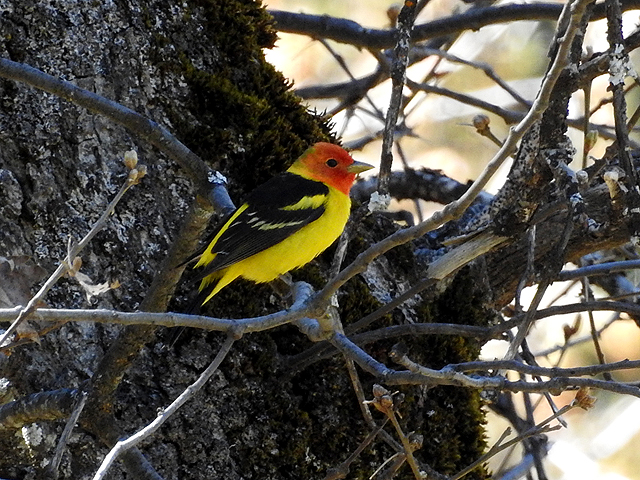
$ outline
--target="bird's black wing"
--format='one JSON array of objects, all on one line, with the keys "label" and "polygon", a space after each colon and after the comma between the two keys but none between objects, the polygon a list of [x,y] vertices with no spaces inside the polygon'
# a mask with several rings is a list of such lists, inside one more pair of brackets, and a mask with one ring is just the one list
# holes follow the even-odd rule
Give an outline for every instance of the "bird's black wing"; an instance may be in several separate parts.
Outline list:
[{"label": "bird's black wing", "polygon": [[[223,227],[233,218],[231,223],[217,240],[211,251],[217,256],[209,263],[200,267],[199,279],[258,253],[282,241],[302,228],[320,217],[325,212],[324,201],[329,191],[328,187],[320,182],[313,181],[291,173],[285,173],[273,178],[250,193],[241,207],[223,222],[212,237],[212,242]],[[302,208],[284,209],[300,203]],[[234,218],[238,210],[243,210]]]}]

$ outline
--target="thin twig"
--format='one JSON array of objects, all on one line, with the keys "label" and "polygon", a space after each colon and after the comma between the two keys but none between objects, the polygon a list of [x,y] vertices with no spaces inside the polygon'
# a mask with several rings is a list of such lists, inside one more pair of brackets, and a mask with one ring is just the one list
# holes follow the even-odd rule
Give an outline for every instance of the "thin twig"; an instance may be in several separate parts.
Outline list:
[{"label": "thin twig", "polygon": [[568,377],[591,376],[614,371],[640,368],[640,360],[624,360],[617,362],[579,367],[544,367],[526,364],[516,360],[497,360],[493,361],[475,361],[449,365],[443,368],[443,370],[451,369],[462,372],[493,372],[501,370],[508,370],[518,372],[522,374],[539,376],[551,378],[562,377]]},{"label": "thin twig", "polygon": [[390,353],[394,360],[407,368],[406,372],[392,370],[369,355],[342,335],[336,334],[331,340],[333,345],[345,354],[351,355],[359,366],[374,375],[383,382],[389,385],[449,385],[488,390],[520,392],[560,392],[568,389],[593,388],[640,397],[640,388],[636,382],[610,382],[594,379],[567,377],[555,377],[545,382],[510,381],[501,376],[481,377],[464,375],[446,367],[440,370],[429,369],[410,360],[406,355],[394,349]]},{"label": "thin twig", "polygon": [[373,384],[373,399],[365,402],[369,404],[373,405],[376,409],[384,414],[394,427],[397,435],[402,440],[402,451],[398,452],[404,457],[400,463],[396,463],[393,468],[394,472],[402,463],[405,460],[409,463],[415,478],[419,480],[423,478],[421,471],[415,458],[412,453],[423,445],[423,437],[418,434],[412,434],[406,435],[399,423],[397,417],[396,409],[403,399],[403,394],[396,395],[400,392],[392,393],[381,385]]},{"label": "thin twig", "polygon": [[[396,453],[390,457],[383,462],[369,478],[369,480],[392,480],[397,472],[399,470],[406,460],[406,455],[400,453]],[[382,469],[388,465],[390,466],[385,470]]]},{"label": "thin twig", "polygon": [[471,464],[450,478],[450,480],[458,480],[488,460],[502,451],[528,438],[552,431],[557,430],[560,426],[551,427],[547,425],[554,419],[576,407],[577,405],[571,404],[564,407],[540,423],[523,433],[503,444],[500,442],[506,437],[504,433],[496,443],[487,453]]},{"label": "thin twig", "polygon": [[[315,39],[327,49],[327,50],[336,61],[342,69],[349,77],[352,81],[356,80],[342,56],[338,54],[324,38],[319,37]],[[363,98],[367,101],[374,113],[374,115],[377,119],[382,120],[384,119],[384,114],[371,99],[370,95],[366,93]]]},{"label": "thin twig", "polygon": [[635,269],[640,269],[640,260],[627,260],[623,261],[608,262],[585,266],[571,270],[565,270],[560,272],[556,277],[556,281],[564,281],[578,279],[584,276],[590,277],[600,275],[607,275],[611,273]]},{"label": "thin twig", "polygon": [[408,436],[404,432],[401,426],[398,421],[397,417],[394,411],[391,411],[388,416],[402,442],[404,449],[404,455],[406,456],[406,460],[409,464],[416,479],[419,480],[423,477],[415,458],[413,455],[413,450],[414,448]]},{"label": "thin twig", "polygon": [[[559,350],[562,352],[576,345],[582,344],[592,340],[591,334],[567,341],[561,345],[557,345],[535,353],[535,357],[547,357],[552,354]],[[600,335],[611,326],[620,321],[620,318],[617,314],[612,316],[601,328],[597,330],[597,334]]]},{"label": "thin twig", "polygon": [[506,124],[511,125],[521,121],[526,115],[522,112],[501,107],[485,100],[463,93],[453,91],[449,89],[426,83],[418,83],[411,80],[407,80],[407,85],[413,92],[421,91],[427,93],[432,93],[452,99],[469,106],[480,108],[486,111],[501,117]]},{"label": "thin twig", "polygon": [[80,392],[77,404],[68,420],[62,433],[51,462],[47,468],[47,476],[50,478],[57,479],[59,475],[58,469],[66,446],[77,421],[84,407],[87,397],[86,392]]},{"label": "thin twig", "polygon": [[[599,339],[592,309],[587,308],[586,313],[587,311],[590,327],[590,331],[597,358],[600,364],[604,364],[606,363]],[[582,284],[583,296],[585,303],[590,302],[593,298],[593,294],[590,287],[590,283],[588,277],[584,276],[581,280]],[[603,376],[607,380],[611,381],[613,380],[611,376],[608,372],[605,372]]]},{"label": "thin twig", "polygon": [[422,53],[441,57],[446,60],[453,63],[460,63],[482,71],[492,80],[510,95],[515,101],[528,108],[531,106],[531,102],[525,99],[497,74],[491,65],[483,62],[476,62],[465,59],[439,49],[433,49],[417,46],[416,49],[419,48]]},{"label": "thin twig", "polygon": [[351,455],[337,467],[329,470],[323,480],[336,480],[344,478],[348,475],[351,463],[364,451],[381,431],[388,421],[386,417],[383,421],[372,430]]},{"label": "thin twig", "polygon": [[504,360],[511,360],[515,358],[518,350],[525,339],[528,332],[535,319],[535,314],[544,295],[544,294],[551,283],[549,280],[544,280],[539,284],[534,297],[521,323],[518,327],[517,332],[510,344],[508,349],[504,357]]},{"label": "thin twig", "polygon": [[[114,198],[109,204],[101,216],[94,224],[86,235],[77,243],[71,242],[67,256],[50,276],[45,283],[20,312],[18,316],[0,338],[0,350],[9,337],[14,333],[20,324],[32,314],[48,292],[55,284],[69,269],[78,253],[83,250],[98,232],[105,227],[117,204],[121,199],[129,188],[138,183],[139,179],[136,175],[130,174]],[[132,169],[130,173],[135,172]]]}]

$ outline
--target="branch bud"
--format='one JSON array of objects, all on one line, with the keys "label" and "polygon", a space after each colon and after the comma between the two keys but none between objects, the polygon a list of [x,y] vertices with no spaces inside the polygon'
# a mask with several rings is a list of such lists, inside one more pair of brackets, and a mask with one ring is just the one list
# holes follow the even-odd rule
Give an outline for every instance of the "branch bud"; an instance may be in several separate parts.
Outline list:
[{"label": "branch bud", "polygon": [[124,157],[124,162],[125,166],[131,170],[133,169],[137,166],[138,160],[137,152],[133,150],[125,152]]}]

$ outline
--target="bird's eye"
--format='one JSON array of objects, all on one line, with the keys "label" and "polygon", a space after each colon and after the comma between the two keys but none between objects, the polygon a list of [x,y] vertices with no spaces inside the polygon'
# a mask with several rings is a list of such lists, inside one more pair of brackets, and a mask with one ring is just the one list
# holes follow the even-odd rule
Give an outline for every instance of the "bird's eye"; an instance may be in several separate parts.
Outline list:
[{"label": "bird's eye", "polygon": [[326,161],[326,165],[332,168],[336,167],[338,164],[337,160],[331,158]]}]

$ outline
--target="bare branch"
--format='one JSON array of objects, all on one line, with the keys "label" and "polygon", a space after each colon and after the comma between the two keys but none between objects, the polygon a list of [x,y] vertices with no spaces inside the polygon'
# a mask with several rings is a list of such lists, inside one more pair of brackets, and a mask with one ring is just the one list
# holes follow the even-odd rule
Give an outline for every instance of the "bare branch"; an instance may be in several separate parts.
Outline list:
[{"label": "bare branch", "polygon": [[[120,312],[103,309],[88,310],[74,309],[38,309],[35,315],[40,320],[60,322],[77,321],[84,321],[132,325],[149,325],[169,327],[190,327],[213,331],[229,332],[238,335],[266,330],[295,321],[309,314],[305,307],[305,303],[309,298],[312,291],[309,285],[298,281],[294,286],[294,304],[287,310],[263,316],[246,319],[231,320],[169,312],[158,313],[139,311],[141,312]],[[0,321],[12,320],[22,307],[16,307],[11,309],[0,309]]]},{"label": "bare branch", "polygon": [[524,117],[524,113],[512,110],[508,110],[481,99],[466,94],[453,91],[445,88],[423,83],[418,83],[408,80],[406,85],[413,90],[436,94],[450,98],[464,104],[477,107],[494,114],[502,118],[506,124],[510,125],[521,121]]},{"label": "bare branch", "polygon": [[381,424],[371,431],[351,455],[337,467],[329,470],[323,480],[336,480],[346,478],[349,472],[351,463],[365,450],[382,430],[389,419],[385,419]]},{"label": "bare branch", "polygon": [[622,15],[619,0],[606,0],[607,21],[608,27],[607,37],[611,52],[609,87],[613,92],[614,119],[616,136],[617,152],[630,184],[633,189],[637,188],[638,178],[630,154],[627,124],[626,101],[624,93],[624,82],[626,77],[633,69],[629,57],[625,51],[622,33]]},{"label": "bare branch", "polygon": [[[636,383],[613,382],[591,379],[568,377],[554,377],[547,381],[532,382],[522,381],[510,381],[501,376],[482,377],[476,376],[468,376],[447,367],[439,370],[434,370],[420,365],[410,360],[402,350],[396,346],[390,354],[395,361],[406,367],[409,371],[392,371],[372,359],[367,359],[368,355],[364,352],[357,355],[357,362],[372,373],[381,376],[387,384],[413,384],[436,385],[450,385],[490,390],[518,392],[534,392],[541,393],[545,392],[558,393],[568,389],[593,388],[630,395],[640,398],[640,388]],[[341,346],[349,351],[354,349],[340,339]]]},{"label": "bare branch", "polygon": [[568,367],[564,368],[554,367],[542,367],[534,365],[529,365],[516,360],[497,360],[495,361],[477,361],[448,365],[445,369],[451,369],[461,372],[509,370],[525,374],[553,378],[557,377],[586,376],[591,376],[613,371],[640,368],[640,360],[625,360],[617,362],[604,364],[599,364],[581,367]]},{"label": "bare branch", "polygon": [[624,261],[620,261],[603,263],[585,266],[575,269],[561,271],[556,278],[559,281],[564,281],[578,279],[584,276],[588,276],[607,275],[615,272],[619,272],[636,269],[640,268],[640,260],[628,260]]},{"label": "bare branch", "polygon": [[[562,415],[578,405],[571,404],[564,407],[540,423],[534,426],[525,432],[503,444],[501,443],[506,436],[503,434],[495,445],[484,455],[470,465],[453,476],[450,480],[458,480],[500,452],[517,444],[528,438],[550,432],[558,429],[561,425],[550,427],[548,423]],[[508,435],[508,431],[504,432]]]},{"label": "bare branch", "polygon": [[93,112],[102,115],[116,123],[121,125],[158,148],[169,156],[187,171],[201,195],[211,200],[216,209],[223,211],[233,206],[222,181],[218,180],[218,174],[210,169],[199,157],[192,152],[163,127],[130,109],[94,93],[90,92],[68,82],[52,76],[30,66],[11,61],[0,57],[0,76],[13,80],[22,82],[39,89],[56,95]]},{"label": "bare branch", "polygon": [[[466,30],[478,30],[484,26],[515,21],[548,20],[557,20],[562,10],[562,5],[549,3],[537,3],[533,4],[512,4],[471,9],[463,13],[414,26],[411,37],[412,43],[459,33]],[[391,48],[396,44],[395,31],[390,29],[384,30],[368,29],[351,20],[331,17],[327,15],[315,15],[273,10],[268,11],[275,19],[276,27],[279,31],[323,38],[363,48],[374,49],[384,49]],[[640,7],[638,0],[630,0],[620,3],[623,11],[631,10]],[[593,19],[601,19],[605,17],[603,4],[594,7]]]},{"label": "bare branch", "polygon": [[392,89],[388,108],[386,114],[381,155],[380,172],[378,179],[378,193],[383,196],[388,196],[389,184],[389,176],[393,161],[392,149],[394,141],[395,132],[402,102],[403,91],[406,78],[406,71],[409,61],[410,36],[415,16],[416,3],[412,1],[404,4],[397,20],[397,41],[394,51],[393,63],[391,70]]},{"label": "bare branch", "polygon": [[0,406],[0,427],[18,429],[25,425],[38,421],[47,420],[55,420],[67,418],[72,414],[74,408],[77,403],[77,390],[71,389],[62,389],[53,391],[36,393],[4,404]]}]

